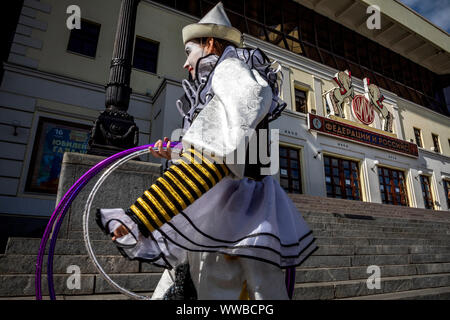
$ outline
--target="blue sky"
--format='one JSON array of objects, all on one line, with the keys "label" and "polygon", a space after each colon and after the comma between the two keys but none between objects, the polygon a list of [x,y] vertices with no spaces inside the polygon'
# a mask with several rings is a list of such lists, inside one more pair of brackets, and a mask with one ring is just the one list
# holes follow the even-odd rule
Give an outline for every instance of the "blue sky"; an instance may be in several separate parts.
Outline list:
[{"label": "blue sky", "polygon": [[450,33],[450,0],[400,0],[400,1],[414,10],[429,20],[442,29]]}]

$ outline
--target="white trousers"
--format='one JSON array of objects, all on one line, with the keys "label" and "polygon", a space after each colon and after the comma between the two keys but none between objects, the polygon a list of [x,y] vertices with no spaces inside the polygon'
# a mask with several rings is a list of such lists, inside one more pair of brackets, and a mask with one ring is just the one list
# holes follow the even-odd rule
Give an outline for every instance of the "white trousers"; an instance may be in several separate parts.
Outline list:
[{"label": "white trousers", "polygon": [[[190,267],[190,272],[199,300],[235,300],[239,299],[243,291],[244,283],[246,283],[248,296],[251,300],[288,300],[287,292],[284,279],[284,272],[279,268],[270,264],[251,259],[227,256],[222,254],[205,252],[188,252],[188,260]],[[169,287],[174,283],[175,273],[174,269],[170,271],[165,270],[153,294],[152,299],[161,299]]]}]

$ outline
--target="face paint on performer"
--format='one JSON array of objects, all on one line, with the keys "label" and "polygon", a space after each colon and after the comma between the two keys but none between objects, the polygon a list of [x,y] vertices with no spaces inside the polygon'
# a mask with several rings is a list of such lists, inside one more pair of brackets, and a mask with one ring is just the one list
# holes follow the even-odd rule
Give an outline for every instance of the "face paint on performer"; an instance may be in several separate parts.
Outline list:
[{"label": "face paint on performer", "polygon": [[185,46],[185,52],[187,56],[187,59],[183,67],[183,68],[188,69],[188,70],[191,75],[194,80],[195,78],[195,68],[197,64],[197,62],[201,57],[205,56],[205,48],[200,44],[196,43],[192,41],[188,41]]}]

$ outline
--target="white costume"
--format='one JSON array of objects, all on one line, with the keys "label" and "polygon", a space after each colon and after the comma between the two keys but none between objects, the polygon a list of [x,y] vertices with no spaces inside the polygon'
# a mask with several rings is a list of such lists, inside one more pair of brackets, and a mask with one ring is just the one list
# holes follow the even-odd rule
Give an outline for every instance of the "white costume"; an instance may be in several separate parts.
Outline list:
[{"label": "white costume", "polygon": [[[103,209],[99,211],[102,224],[109,233],[117,227],[118,221],[127,226],[131,233],[120,241],[124,243],[131,240],[130,245],[122,245],[121,251],[132,259],[139,258],[167,268],[174,267],[188,261],[190,266],[190,272],[199,299],[238,299],[242,294],[242,288],[245,283],[250,299],[288,299],[282,268],[295,267],[305,260],[316,248],[312,233],[292,202],[276,180],[270,175],[256,180],[245,176],[245,163],[229,162],[230,157],[236,160],[239,150],[247,150],[248,144],[245,139],[278,105],[278,99],[274,96],[273,85],[261,71],[249,66],[249,60],[262,57],[260,52],[230,47],[219,57],[209,56],[199,63],[197,85],[187,89],[188,110],[179,104],[179,108],[185,116],[185,133],[181,141],[185,150],[192,146],[208,154],[218,163],[225,163],[230,173],[169,221],[151,232],[149,236],[143,235],[135,220],[129,217],[123,209]],[[174,273],[166,270],[154,294],[155,299],[161,298],[173,281]],[[209,67],[202,68],[202,62]]]}]

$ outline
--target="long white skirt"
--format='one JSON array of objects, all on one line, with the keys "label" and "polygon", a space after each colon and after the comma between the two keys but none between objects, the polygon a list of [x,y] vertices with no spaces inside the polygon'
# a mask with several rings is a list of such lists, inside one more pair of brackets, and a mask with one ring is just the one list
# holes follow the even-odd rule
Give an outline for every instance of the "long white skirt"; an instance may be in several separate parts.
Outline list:
[{"label": "long white skirt", "polygon": [[298,266],[316,249],[312,232],[291,200],[275,179],[271,176],[266,176],[261,182],[246,178],[237,181],[227,176],[201,197],[158,230],[153,232],[149,238],[144,237],[138,230],[137,226],[125,213],[123,209],[100,209],[98,217],[107,232],[111,232],[121,223],[127,226],[131,232],[129,236],[120,238],[116,243],[130,259],[141,259],[170,269],[186,260],[187,252],[213,252],[255,259],[283,268]]},{"label": "long white skirt", "polygon": [[[228,257],[221,254],[206,252],[188,252],[188,260],[191,278],[196,290],[198,300],[235,300],[239,299],[262,300],[287,300],[289,299],[285,282],[285,275],[281,269],[273,265],[252,259],[236,257]],[[175,284],[176,279],[175,269],[170,270],[166,269],[163,274],[151,298],[153,300],[162,300],[170,287]]]}]

